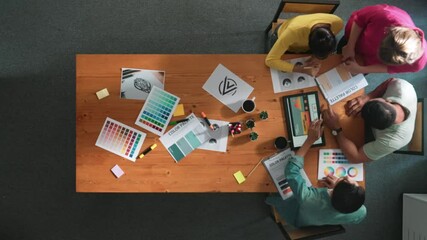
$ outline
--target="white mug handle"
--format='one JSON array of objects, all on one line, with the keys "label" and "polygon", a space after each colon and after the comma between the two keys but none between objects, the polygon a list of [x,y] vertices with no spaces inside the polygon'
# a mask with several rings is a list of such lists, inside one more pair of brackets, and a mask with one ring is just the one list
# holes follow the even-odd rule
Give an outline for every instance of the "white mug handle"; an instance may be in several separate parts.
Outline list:
[{"label": "white mug handle", "polygon": [[255,101],[256,97],[255,96],[250,100]]}]

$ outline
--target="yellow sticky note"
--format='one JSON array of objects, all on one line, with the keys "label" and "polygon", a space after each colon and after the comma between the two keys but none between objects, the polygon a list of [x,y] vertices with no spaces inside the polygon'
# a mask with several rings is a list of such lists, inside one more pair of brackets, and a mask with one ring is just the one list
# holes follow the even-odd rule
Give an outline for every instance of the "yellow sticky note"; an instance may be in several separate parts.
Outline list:
[{"label": "yellow sticky note", "polygon": [[108,92],[107,88],[105,88],[97,92],[96,93],[96,94],[99,100],[104,98],[108,96],[109,96],[109,92]]},{"label": "yellow sticky note", "polygon": [[246,180],[242,172],[241,171],[237,171],[239,172],[234,173],[234,176],[238,183],[240,184],[244,182]]},{"label": "yellow sticky note", "polygon": [[178,104],[176,109],[173,115],[174,116],[180,116],[184,115],[184,108],[183,104]]}]

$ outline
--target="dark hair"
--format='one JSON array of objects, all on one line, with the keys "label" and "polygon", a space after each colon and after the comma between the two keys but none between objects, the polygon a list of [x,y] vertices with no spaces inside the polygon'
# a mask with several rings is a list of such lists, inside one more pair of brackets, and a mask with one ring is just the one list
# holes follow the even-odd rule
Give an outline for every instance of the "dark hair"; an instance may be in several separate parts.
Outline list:
[{"label": "dark hair", "polygon": [[334,187],[331,198],[331,203],[334,208],[338,211],[342,213],[351,213],[357,211],[363,204],[365,200],[365,190],[361,187],[350,183],[345,181],[341,181]]},{"label": "dark hair", "polygon": [[324,59],[328,57],[328,55],[334,52],[336,48],[336,41],[335,36],[331,31],[329,28],[321,27],[317,27],[312,30],[309,35],[309,46],[312,53],[316,58],[320,59]]},{"label": "dark hair", "polygon": [[361,111],[362,117],[368,125],[379,130],[383,130],[391,126],[394,122],[396,118],[396,111],[393,107],[386,103],[381,101],[375,100],[371,100],[373,101],[369,101],[363,106]]}]

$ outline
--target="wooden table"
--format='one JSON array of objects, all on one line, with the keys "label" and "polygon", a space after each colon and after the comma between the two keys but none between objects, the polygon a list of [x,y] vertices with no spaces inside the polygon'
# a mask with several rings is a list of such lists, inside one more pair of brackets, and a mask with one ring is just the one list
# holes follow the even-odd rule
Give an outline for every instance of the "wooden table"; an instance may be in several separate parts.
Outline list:
[{"label": "wooden table", "polygon": [[[262,54],[204,55],[142,55],[76,55],[76,192],[272,192],[276,190],[266,170],[261,166],[242,184],[238,185],[232,174],[240,170],[247,175],[260,159],[276,152],[272,142],[279,136],[288,136],[283,118],[284,114],[281,97],[285,95],[318,90],[316,87],[284,93],[274,94],[269,70],[264,63],[266,55]],[[244,121],[250,118],[259,119],[257,115],[263,110],[268,110],[269,118],[264,121],[256,121],[255,131],[259,133],[259,140],[251,142],[248,137],[250,130],[245,130],[234,138],[229,137],[227,151],[223,153],[196,149],[179,163],[175,162],[160,142],[157,136],[144,130],[147,134],[142,150],[155,143],[159,146],[142,159],[133,162],[95,146],[96,139],[107,116],[137,129],[143,130],[134,123],[144,101],[120,99],[121,67],[162,70],[166,72],[165,90],[179,96],[187,114],[194,112],[198,117],[203,110],[212,119],[228,121]],[[252,113],[234,112],[203,90],[202,87],[219,62],[255,88],[250,97],[256,96],[257,109]],[[334,105],[332,109],[341,114],[341,122],[345,134],[359,146],[363,145],[363,122],[360,118],[350,119],[344,115],[343,101]],[[312,148],[306,156],[305,170],[313,184],[317,184],[318,148]],[[321,72],[331,69],[340,62],[340,56],[332,56],[323,62]],[[325,132],[326,144],[323,148],[338,148],[336,141],[327,128]],[[119,179],[115,179],[110,170],[117,163],[126,173]],[[101,100],[97,99],[95,93],[106,87],[111,95]],[[323,96],[319,93],[321,104],[326,104]],[[294,58],[301,55],[287,56]],[[363,90],[355,94],[361,95]]]}]

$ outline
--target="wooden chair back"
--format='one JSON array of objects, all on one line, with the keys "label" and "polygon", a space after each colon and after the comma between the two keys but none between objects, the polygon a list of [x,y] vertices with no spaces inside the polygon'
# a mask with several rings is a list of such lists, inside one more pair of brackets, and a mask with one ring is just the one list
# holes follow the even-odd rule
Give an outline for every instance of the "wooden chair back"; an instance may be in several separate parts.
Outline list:
[{"label": "wooden chair back", "polygon": [[416,155],[424,155],[426,146],[425,136],[426,134],[425,126],[427,126],[427,120],[425,116],[425,115],[427,111],[426,98],[419,98],[418,101],[417,107],[417,111],[415,123],[415,127],[413,135],[411,140],[408,145],[399,150],[395,151],[395,153],[407,154]]},{"label": "wooden chair back", "polygon": [[270,30],[275,31],[272,29],[273,23],[282,22],[279,18],[282,13],[297,14],[325,13],[334,13],[338,6],[339,6],[340,2],[339,0],[281,0],[281,1],[272,20],[269,25],[265,31],[267,35]]}]

